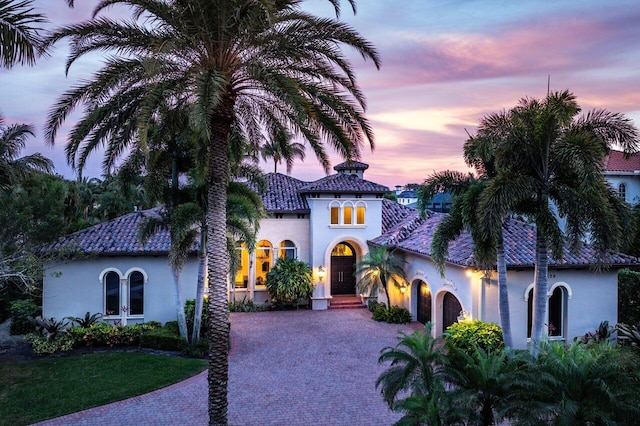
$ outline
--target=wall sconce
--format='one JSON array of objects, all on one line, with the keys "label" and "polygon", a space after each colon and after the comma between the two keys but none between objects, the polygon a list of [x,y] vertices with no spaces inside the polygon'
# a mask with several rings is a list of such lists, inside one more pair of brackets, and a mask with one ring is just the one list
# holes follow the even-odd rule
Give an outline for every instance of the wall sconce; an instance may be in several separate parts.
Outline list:
[{"label": "wall sconce", "polygon": [[321,283],[325,275],[325,270],[323,266],[319,266],[318,271],[318,276]]},{"label": "wall sconce", "polygon": [[459,322],[467,321],[471,319],[469,314],[467,311],[463,310],[462,310],[458,316],[457,318]]},{"label": "wall sconce", "polygon": [[401,288],[400,286],[400,292],[403,294],[405,294],[407,289],[406,286],[402,286]]}]

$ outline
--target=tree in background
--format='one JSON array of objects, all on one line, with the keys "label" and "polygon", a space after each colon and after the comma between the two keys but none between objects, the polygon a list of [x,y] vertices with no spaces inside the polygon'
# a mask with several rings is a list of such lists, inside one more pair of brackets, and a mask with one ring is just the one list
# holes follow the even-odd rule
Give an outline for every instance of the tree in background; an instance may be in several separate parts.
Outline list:
[{"label": "tree in background", "polygon": [[[263,128],[268,132],[288,129],[308,143],[326,170],[330,167],[325,142],[347,160],[358,159],[364,142],[373,143],[373,135],[364,115],[365,102],[349,62],[338,47],[345,44],[379,66],[377,51],[351,28],[336,20],[315,17],[300,10],[300,1],[238,0],[117,0],[98,3],[94,16],[108,6],[121,4],[133,7],[134,19],[144,17],[146,25],[139,25],[132,20],[116,22],[103,17],[60,29],[51,36],[49,44],[70,37],[71,49],[68,66],[89,52],[111,50],[122,56],[111,56],[93,78],[65,93],[53,108],[48,121],[47,140],[52,143],[58,130],[70,111],[80,104],[91,105],[72,131],[67,149],[69,161],[81,170],[89,153],[104,143],[108,144],[107,155],[120,153],[134,141],[145,141],[151,117],[157,113],[159,105],[168,102],[176,108],[187,102],[193,105],[193,123],[203,127],[208,151],[207,254],[208,258],[210,343],[209,364],[209,421],[213,424],[226,424],[228,368],[228,328],[226,284],[229,268],[226,252],[226,211],[229,174],[229,137],[235,124],[254,144],[263,145]],[[330,0],[338,16],[340,1]],[[354,0],[348,1],[355,11]]]},{"label": "tree in background", "polygon": [[34,65],[37,57],[44,52],[42,39],[40,35],[40,28],[37,26],[47,21],[42,14],[34,12],[33,4],[33,0],[18,1],[12,0],[0,0],[0,65],[6,68],[11,68],[14,64],[29,65]]}]

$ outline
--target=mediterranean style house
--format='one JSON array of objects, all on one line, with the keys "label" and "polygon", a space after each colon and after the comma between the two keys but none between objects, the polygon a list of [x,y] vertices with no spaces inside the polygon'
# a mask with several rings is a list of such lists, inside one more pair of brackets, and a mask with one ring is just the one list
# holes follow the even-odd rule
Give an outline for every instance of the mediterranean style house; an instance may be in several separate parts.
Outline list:
[{"label": "mediterranean style house", "polygon": [[[265,287],[266,275],[280,257],[293,257],[307,262],[312,267],[315,289],[310,303],[313,310],[328,310],[337,299],[346,296],[361,297],[364,303],[368,296],[357,294],[354,266],[367,252],[370,245],[386,245],[406,260],[407,284],[401,288],[390,287],[390,301],[383,300],[384,294],[375,295],[384,302],[406,307],[416,321],[435,323],[435,333],[441,333],[454,321],[472,319],[499,322],[497,277],[495,272],[475,269],[470,235],[464,234],[450,244],[445,276],[441,277],[430,257],[432,235],[445,214],[432,212],[423,219],[413,209],[382,198],[389,188],[363,179],[368,165],[356,161],[334,166],[336,173],[312,182],[306,182],[278,173],[267,174],[268,190],[261,197],[269,217],[261,221],[256,248],[240,247],[241,265],[228,287],[230,300],[250,300],[261,303],[270,299]],[[51,246],[52,250],[73,250],[85,253],[84,257],[64,263],[48,265],[44,276],[43,315],[50,317],[80,316],[88,311],[104,313],[104,319],[127,323],[155,320],[163,322],[175,320],[175,291],[166,256],[169,246],[169,234],[160,231],[143,245],[137,239],[137,227],[146,216],[157,214],[157,209],[132,213],[64,237]],[[548,320],[549,339],[569,340],[595,329],[601,321],[617,322],[617,269],[638,263],[635,258],[620,254],[610,256],[610,268],[601,272],[594,272],[595,252],[586,244],[577,253],[565,252],[562,260],[549,262]],[[535,230],[531,225],[512,219],[505,227],[505,246],[508,268],[509,301],[514,345],[522,349],[527,345],[531,319]],[[182,278],[184,298],[195,298],[197,261],[195,254],[186,265]]]},{"label": "mediterranean style house", "polygon": [[640,204],[640,154],[635,154],[625,159],[623,152],[612,150],[606,158],[603,169],[603,173],[605,178],[624,200],[633,205]]}]

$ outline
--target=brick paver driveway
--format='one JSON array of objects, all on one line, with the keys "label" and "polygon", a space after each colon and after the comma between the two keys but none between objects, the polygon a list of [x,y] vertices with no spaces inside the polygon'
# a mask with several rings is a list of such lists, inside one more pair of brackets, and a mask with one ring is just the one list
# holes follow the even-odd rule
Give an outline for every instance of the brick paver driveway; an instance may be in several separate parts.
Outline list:
[{"label": "brick paver driveway", "polygon": [[[369,312],[363,309],[350,310],[265,312],[257,313],[235,313],[231,315],[231,331],[232,347],[229,359],[229,423],[235,425],[390,425],[401,416],[388,410],[375,386],[375,380],[384,368],[377,365],[377,358],[381,348],[396,344],[397,330],[410,332],[419,325],[392,325],[373,321]],[[41,423],[49,425],[102,425],[106,424],[161,425],[207,425],[207,395],[206,372],[185,381],[152,393]]]}]

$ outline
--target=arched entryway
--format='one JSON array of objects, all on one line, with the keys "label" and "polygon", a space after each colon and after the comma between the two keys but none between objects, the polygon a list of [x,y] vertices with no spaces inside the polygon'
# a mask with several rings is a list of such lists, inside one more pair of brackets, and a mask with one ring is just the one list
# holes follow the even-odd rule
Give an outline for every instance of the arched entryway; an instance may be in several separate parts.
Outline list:
[{"label": "arched entryway", "polygon": [[331,294],[356,294],[356,280],[354,274],[354,268],[356,261],[356,253],[352,245],[344,241],[337,244],[331,252]]},{"label": "arched entryway", "polygon": [[462,311],[462,307],[456,296],[449,292],[446,292],[443,297],[442,324],[442,331],[445,331],[449,326],[458,321],[458,317],[459,317]]},{"label": "arched entryway", "polygon": [[414,284],[416,287],[417,298],[416,313],[416,320],[421,323],[425,324],[432,321],[432,296],[431,291],[427,283],[421,280],[417,280]]}]

